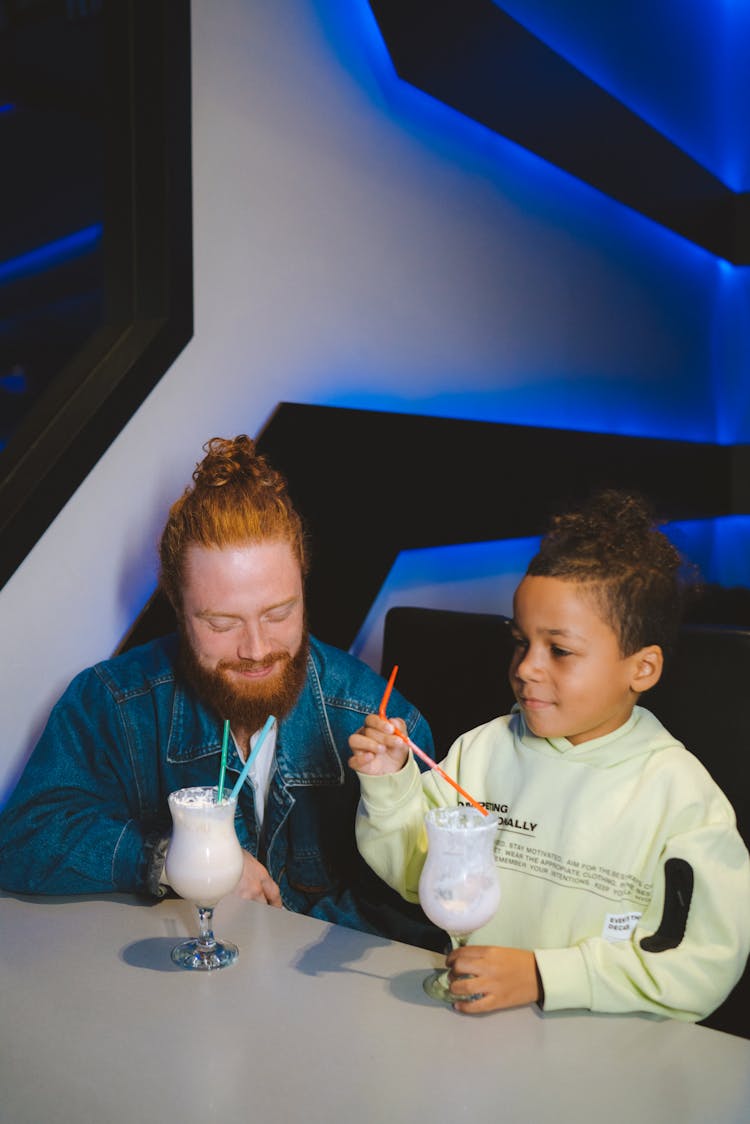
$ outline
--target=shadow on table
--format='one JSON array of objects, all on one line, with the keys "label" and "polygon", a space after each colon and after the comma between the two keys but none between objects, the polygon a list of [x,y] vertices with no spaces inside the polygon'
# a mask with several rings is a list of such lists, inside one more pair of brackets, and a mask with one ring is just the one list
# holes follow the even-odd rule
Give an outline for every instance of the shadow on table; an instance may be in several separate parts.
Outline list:
[{"label": "shadow on table", "polygon": [[[304,948],[291,966],[305,975],[314,976],[340,972],[349,972],[387,979],[385,975],[349,966],[363,959],[369,948],[383,948],[388,946],[389,941],[373,934],[366,934],[337,926],[332,926],[323,933],[319,940]],[[363,947],[363,937],[368,941],[367,945]]]},{"label": "shadow on table", "polygon": [[428,997],[424,991],[423,982],[431,970],[430,964],[426,963],[425,968],[406,971],[390,978],[389,985],[389,991],[398,1000],[414,1005],[442,1009],[452,1014],[456,1014],[448,1004],[440,1003]]},{"label": "shadow on table", "polygon": [[435,1006],[434,1002],[427,997],[422,986],[423,979],[436,964],[435,955],[425,950],[425,968],[413,969],[394,975],[370,970],[357,964],[366,959],[369,950],[388,947],[391,942],[373,934],[364,935],[367,942],[363,947],[363,933],[332,925],[317,941],[303,949],[292,963],[292,968],[309,976],[321,976],[332,973],[352,973],[386,981],[391,994],[399,1000],[421,1006]]},{"label": "shadow on table", "polygon": [[119,956],[124,963],[137,968],[163,972],[179,972],[183,970],[171,961],[170,957],[171,951],[180,938],[177,935],[145,938],[131,943],[120,950]]}]

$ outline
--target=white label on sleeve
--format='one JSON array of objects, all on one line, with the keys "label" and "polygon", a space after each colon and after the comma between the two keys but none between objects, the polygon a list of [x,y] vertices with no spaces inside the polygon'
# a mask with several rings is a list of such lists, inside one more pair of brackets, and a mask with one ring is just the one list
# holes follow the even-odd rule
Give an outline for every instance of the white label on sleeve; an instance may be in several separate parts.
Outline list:
[{"label": "white label on sleeve", "polygon": [[609,941],[619,941],[629,939],[642,915],[639,911],[622,914],[606,914],[602,934],[602,938]]}]

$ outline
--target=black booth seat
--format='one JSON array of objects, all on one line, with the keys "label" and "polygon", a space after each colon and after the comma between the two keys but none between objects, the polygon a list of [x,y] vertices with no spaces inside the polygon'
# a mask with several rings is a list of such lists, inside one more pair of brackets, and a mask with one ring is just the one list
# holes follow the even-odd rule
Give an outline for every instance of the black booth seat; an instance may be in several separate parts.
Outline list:
[{"label": "black booth seat", "polygon": [[[387,613],[384,628],[382,673],[387,676],[395,663],[399,665],[398,687],[425,715],[433,729],[437,758],[442,759],[457,735],[509,710],[514,702],[507,675],[512,647],[508,618],[500,615],[396,606]],[[746,704],[750,691],[750,628],[723,625],[683,625],[677,648],[657,686],[642,701],[703,763],[733,804],[742,837],[750,847],[750,710]],[[710,1027],[750,1038],[750,974],[748,970],[725,1003],[704,1022]]]}]

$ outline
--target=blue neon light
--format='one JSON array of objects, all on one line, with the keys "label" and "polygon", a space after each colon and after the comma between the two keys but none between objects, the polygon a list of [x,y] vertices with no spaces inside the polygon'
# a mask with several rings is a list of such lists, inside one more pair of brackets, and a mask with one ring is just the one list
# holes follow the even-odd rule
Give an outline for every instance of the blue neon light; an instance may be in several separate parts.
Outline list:
[{"label": "blue neon light", "polygon": [[[493,611],[485,593],[480,592],[484,582],[491,591],[493,582],[504,584],[507,576],[519,581],[539,544],[539,537],[451,545],[405,551],[400,553],[381,591],[381,595],[398,585],[402,604],[411,604],[402,596],[435,586],[464,587],[461,594],[464,608],[468,597],[478,611]],[[702,581],[726,587],[750,586],[750,515],[737,515],[695,520],[673,521],[662,526],[664,533],[690,562],[697,566]]]},{"label": "blue neon light", "polygon": [[21,396],[28,392],[28,383],[23,369],[19,367],[18,369],[14,369],[5,374],[0,375],[0,391],[15,396]]},{"label": "blue neon light", "polygon": [[742,14],[742,5],[687,3],[683,0],[631,0],[626,4],[602,4],[600,0],[570,0],[562,6],[558,0],[494,0],[495,4],[577,68],[735,190],[747,189],[747,122],[742,99],[748,40],[747,16]]},{"label": "blue neon light", "polygon": [[9,260],[0,264],[0,284],[37,273],[56,265],[86,253],[95,248],[101,240],[103,229],[102,223],[97,223]]},{"label": "blue neon light", "polygon": [[2,103],[0,106],[0,114],[4,114],[12,112],[16,109],[15,103]]},{"label": "blue neon light", "polygon": [[[745,393],[740,362],[750,351],[750,326],[739,334],[737,313],[750,294],[750,269],[735,267],[601,193],[398,78],[367,0],[350,5],[325,7],[320,16],[329,45],[356,83],[358,91],[429,159],[437,158],[449,179],[452,166],[494,191],[555,239],[560,229],[585,259],[583,299],[599,299],[587,275],[588,262],[602,282],[601,319],[592,321],[592,348],[577,336],[559,354],[538,360],[517,352],[506,364],[507,340],[498,330],[496,376],[483,368],[476,379],[459,367],[448,371],[437,362],[434,376],[416,388],[408,361],[401,370],[376,368],[360,353],[356,383],[352,379],[352,355],[347,355],[338,372],[328,364],[315,400],[321,404],[580,430],[730,444],[745,439],[750,423],[750,386]],[[597,0],[570,0],[576,12],[554,0],[496,0],[503,9],[708,167],[698,144],[688,144],[666,118],[654,87],[654,109],[647,104],[657,69],[663,86],[671,83],[671,46],[682,52],[678,76],[698,81],[690,96],[703,98],[698,115],[670,88],[664,90],[669,110],[683,108],[683,121],[703,124],[709,103],[715,124],[721,113],[720,101],[708,96],[712,77],[721,86],[726,28],[740,26],[740,8],[684,4],[684,0],[660,0],[657,17],[651,0],[636,0],[613,9]],[[615,292],[631,301],[626,317],[608,322],[607,286],[611,277]],[[488,286],[478,296],[501,307],[505,295],[491,268],[482,268]],[[643,48],[646,96],[639,99],[637,60],[644,26],[653,34]],[[560,293],[559,316],[578,298],[574,284]],[[618,76],[611,65],[621,53],[632,72]],[[637,333],[647,336],[654,369],[649,369]],[[697,73],[689,67],[699,49],[706,49]],[[621,23],[630,36],[618,41]],[[732,146],[731,128],[721,143]],[[741,143],[747,145],[750,131],[743,130]],[[625,324],[632,323],[632,341]]]},{"label": "blue neon light", "polygon": [[[383,622],[388,609],[399,605],[473,612],[512,614],[513,594],[539,544],[539,537],[481,542],[402,551],[397,557],[351,647],[351,652],[379,670],[382,647]],[[701,520],[677,521],[664,525],[663,531],[685,557],[697,567],[702,581],[727,588],[750,587],[750,516],[732,516]]]}]

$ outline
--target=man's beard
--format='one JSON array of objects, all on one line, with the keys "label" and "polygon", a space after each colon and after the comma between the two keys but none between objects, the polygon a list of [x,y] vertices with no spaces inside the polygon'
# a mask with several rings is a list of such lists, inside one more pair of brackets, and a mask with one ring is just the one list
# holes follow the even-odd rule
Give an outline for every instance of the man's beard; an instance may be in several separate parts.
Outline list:
[{"label": "man's beard", "polygon": [[[184,630],[180,627],[180,670],[199,697],[223,719],[228,719],[234,728],[252,732],[258,730],[272,713],[279,720],[289,713],[298,700],[306,678],[310,636],[304,631],[298,652],[292,657],[285,651],[271,653],[262,660],[220,660],[215,668],[207,668],[200,663]],[[282,667],[270,680],[249,680],[245,682],[230,674],[231,671],[255,671],[278,662]]]}]

